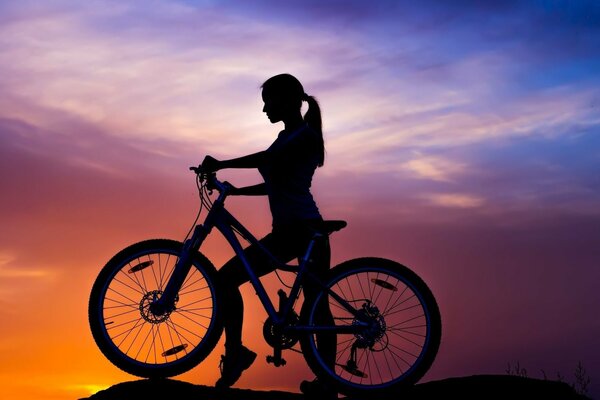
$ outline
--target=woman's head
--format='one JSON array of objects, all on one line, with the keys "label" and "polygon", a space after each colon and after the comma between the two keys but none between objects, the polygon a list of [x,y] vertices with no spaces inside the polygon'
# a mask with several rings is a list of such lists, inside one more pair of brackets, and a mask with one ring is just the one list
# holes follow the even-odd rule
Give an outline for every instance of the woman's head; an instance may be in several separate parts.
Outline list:
[{"label": "woman's head", "polygon": [[303,100],[304,92],[304,88],[298,79],[289,74],[280,74],[272,77],[265,81],[261,87],[263,90],[263,98],[265,97],[275,99],[281,102],[284,102],[291,107],[294,106],[298,109],[300,108]]},{"label": "woman's head", "polygon": [[304,90],[300,82],[293,76],[289,74],[281,74],[272,77],[263,83],[262,88],[262,97],[265,104],[263,110],[272,122],[276,122],[285,121],[286,119],[301,118],[301,108],[304,95]]},{"label": "woman's head", "polygon": [[301,115],[302,101],[308,102],[308,110],[302,118],[308,125],[319,134],[321,145],[321,157],[319,166],[323,166],[324,156],[324,150],[321,113],[319,104],[315,98],[306,94],[302,85],[298,79],[290,74],[284,73],[272,77],[266,80],[261,87],[262,89],[262,97],[265,104],[263,109],[272,123],[286,120],[288,118]]}]

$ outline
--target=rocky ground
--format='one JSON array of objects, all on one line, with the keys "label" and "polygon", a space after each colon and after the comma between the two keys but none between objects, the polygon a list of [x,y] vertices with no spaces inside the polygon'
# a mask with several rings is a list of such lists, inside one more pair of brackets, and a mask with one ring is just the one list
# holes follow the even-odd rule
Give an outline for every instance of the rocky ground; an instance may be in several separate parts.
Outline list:
[{"label": "rocky ground", "polygon": [[[573,388],[565,383],[507,375],[477,375],[473,376],[452,378],[418,384],[410,390],[405,390],[391,397],[395,399],[409,400],[434,399],[510,399],[585,400],[590,398],[577,394]],[[233,388],[221,391],[209,386],[195,385],[190,383],[168,379],[161,380],[142,380],[120,383],[108,389],[99,392],[84,400],[135,400],[139,399],[150,400],[302,400],[307,398],[301,394],[281,391],[265,391]],[[377,400],[370,397],[368,400]]]}]

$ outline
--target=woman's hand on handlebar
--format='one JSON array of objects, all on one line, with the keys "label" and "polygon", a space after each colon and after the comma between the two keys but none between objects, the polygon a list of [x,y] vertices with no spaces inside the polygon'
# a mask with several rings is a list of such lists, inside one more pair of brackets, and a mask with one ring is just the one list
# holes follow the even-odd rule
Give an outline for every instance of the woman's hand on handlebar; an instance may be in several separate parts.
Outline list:
[{"label": "woman's hand on handlebar", "polygon": [[207,172],[213,172],[218,170],[222,167],[220,166],[221,162],[210,155],[206,155],[201,165],[202,169]]},{"label": "woman's hand on handlebar", "polygon": [[210,174],[220,169],[221,169],[221,162],[213,157],[206,155],[202,163],[196,167],[190,167],[190,170],[194,171],[197,174]]},{"label": "woman's hand on handlebar", "polygon": [[229,182],[227,181],[223,181],[225,182],[222,182],[224,188],[226,188],[228,194],[234,196],[239,194],[239,189],[233,185]]}]

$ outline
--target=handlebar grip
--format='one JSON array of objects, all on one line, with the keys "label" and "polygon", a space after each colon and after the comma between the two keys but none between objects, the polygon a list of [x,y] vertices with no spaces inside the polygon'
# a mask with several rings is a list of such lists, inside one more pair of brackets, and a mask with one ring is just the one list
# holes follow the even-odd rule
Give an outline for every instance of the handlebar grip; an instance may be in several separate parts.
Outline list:
[{"label": "handlebar grip", "polygon": [[203,168],[201,164],[197,167],[193,166],[189,167],[190,170],[195,172],[199,176],[201,180],[206,182],[206,187],[210,190],[218,190],[219,192],[226,191],[232,188],[232,185],[226,182],[221,182],[217,180],[215,171],[208,170]]}]

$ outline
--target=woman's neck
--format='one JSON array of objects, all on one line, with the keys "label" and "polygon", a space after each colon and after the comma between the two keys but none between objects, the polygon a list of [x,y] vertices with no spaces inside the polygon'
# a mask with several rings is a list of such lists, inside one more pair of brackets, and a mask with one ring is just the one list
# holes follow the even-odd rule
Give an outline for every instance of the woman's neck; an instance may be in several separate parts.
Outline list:
[{"label": "woman's neck", "polygon": [[289,132],[293,131],[297,129],[302,126],[305,122],[302,117],[303,116],[299,113],[296,115],[290,116],[290,117],[283,120],[284,124],[284,129]]}]

